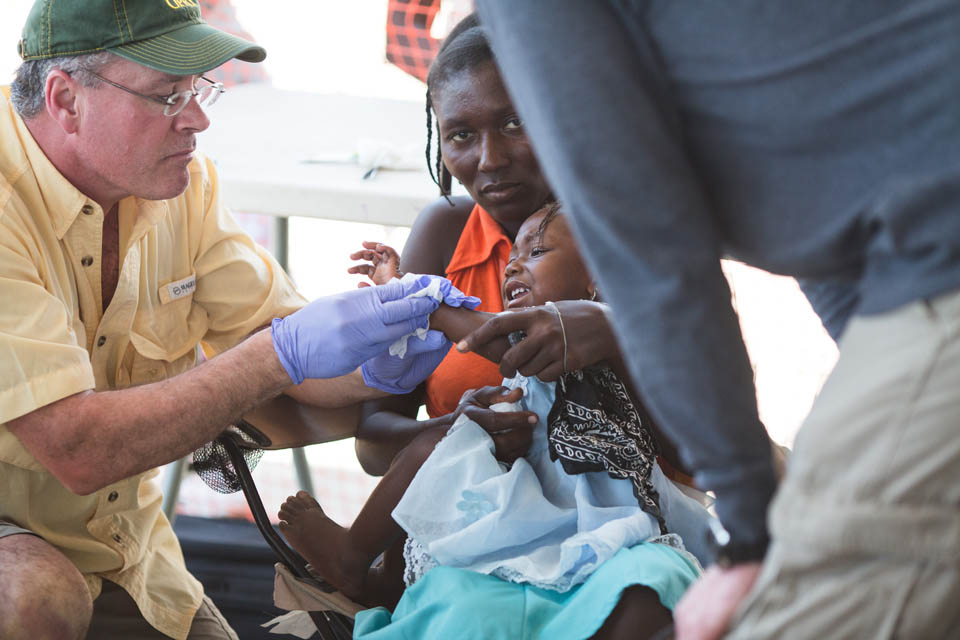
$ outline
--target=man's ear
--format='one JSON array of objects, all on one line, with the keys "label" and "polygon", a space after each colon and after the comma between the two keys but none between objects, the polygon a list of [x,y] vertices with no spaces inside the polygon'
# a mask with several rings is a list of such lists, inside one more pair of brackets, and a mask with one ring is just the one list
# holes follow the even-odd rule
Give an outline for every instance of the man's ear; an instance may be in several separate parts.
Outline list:
[{"label": "man's ear", "polygon": [[79,84],[76,79],[60,69],[54,69],[47,76],[45,87],[45,104],[46,110],[51,119],[57,123],[65,133],[70,134],[75,133],[79,127],[80,113],[79,103],[80,97],[78,92]]}]

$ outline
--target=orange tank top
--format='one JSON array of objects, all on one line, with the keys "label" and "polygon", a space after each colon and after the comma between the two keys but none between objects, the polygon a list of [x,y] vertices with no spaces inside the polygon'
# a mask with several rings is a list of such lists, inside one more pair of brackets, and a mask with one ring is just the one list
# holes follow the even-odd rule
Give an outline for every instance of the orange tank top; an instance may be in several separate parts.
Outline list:
[{"label": "orange tank top", "polygon": [[[478,205],[475,205],[462,231],[453,256],[447,268],[446,276],[461,292],[481,298],[479,310],[496,313],[503,310],[501,291],[502,276],[513,244],[498,223]],[[446,357],[426,381],[426,407],[430,418],[446,415],[455,410],[463,393],[467,390],[501,383],[502,378],[497,365],[473,353],[461,353],[452,348]]]}]

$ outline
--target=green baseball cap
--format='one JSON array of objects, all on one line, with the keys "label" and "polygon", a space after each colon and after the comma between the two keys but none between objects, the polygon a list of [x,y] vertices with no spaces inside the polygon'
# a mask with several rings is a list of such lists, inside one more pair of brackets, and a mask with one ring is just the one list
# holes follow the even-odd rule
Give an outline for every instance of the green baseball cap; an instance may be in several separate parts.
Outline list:
[{"label": "green baseball cap", "polygon": [[19,45],[19,52],[23,61],[107,51],[156,70],[177,75],[199,74],[212,69],[233,58],[249,62],[259,62],[265,59],[266,51],[258,45],[210,26],[203,21],[197,0],[36,0],[27,19]]}]

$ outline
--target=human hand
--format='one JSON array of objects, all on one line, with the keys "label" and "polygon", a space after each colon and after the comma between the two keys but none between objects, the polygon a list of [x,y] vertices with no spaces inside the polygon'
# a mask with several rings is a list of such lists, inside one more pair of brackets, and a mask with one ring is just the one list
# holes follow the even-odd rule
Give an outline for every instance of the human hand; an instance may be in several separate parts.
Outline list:
[{"label": "human hand", "polygon": [[[396,355],[385,352],[363,364],[360,371],[367,386],[395,394],[405,394],[410,392],[438,366],[449,349],[451,343],[440,331],[426,331],[423,335],[411,336],[406,340],[403,352]],[[423,278],[431,278],[431,283],[416,294],[422,294],[451,307],[462,307],[473,309],[480,304],[480,299],[466,295],[444,278],[436,276],[417,276],[407,273],[399,282],[418,281]]]},{"label": "human hand", "polygon": [[458,351],[476,351],[497,337],[504,337],[515,331],[523,331],[527,336],[504,353],[500,361],[500,373],[506,377],[513,377],[518,371],[526,376],[536,376],[545,381],[557,380],[564,371],[578,370],[603,360],[618,357],[616,341],[607,317],[607,308],[600,303],[582,300],[555,302],[556,310],[548,306],[529,307],[499,314],[474,331],[457,345]]},{"label": "human hand", "polygon": [[405,394],[412,391],[436,368],[446,355],[452,344],[441,331],[430,330],[420,339],[412,338],[408,340],[405,354],[402,358],[385,352],[361,364],[361,371],[364,381],[367,386],[395,394]]},{"label": "human hand", "polygon": [[523,390],[518,388],[508,390],[502,386],[488,386],[480,389],[474,389],[465,393],[460,404],[452,416],[453,423],[461,415],[465,415],[489,433],[495,444],[495,455],[498,460],[509,463],[526,454],[532,442],[532,431],[538,420],[537,414],[529,411],[495,411],[489,408],[497,403],[513,403],[519,401],[523,394]]},{"label": "human hand", "polygon": [[381,286],[356,290],[317,299],[291,315],[273,320],[271,327],[274,348],[281,363],[293,382],[299,385],[305,378],[331,378],[347,374],[372,357],[385,351],[394,341],[426,325],[428,315],[438,307],[438,301],[431,296],[406,297],[441,280],[439,285],[441,296],[445,290],[452,298],[467,298],[446,280],[433,276],[423,276],[404,282],[395,280]]},{"label": "human hand", "polygon": [[[378,242],[362,241],[364,249],[350,254],[350,260],[366,260],[369,264],[354,265],[347,269],[348,273],[364,275],[371,279],[375,285],[382,285],[394,278],[401,278],[403,274],[399,270],[400,257],[398,252],[390,246]],[[357,286],[361,288],[372,286],[368,283],[361,281]]]},{"label": "human hand", "polygon": [[740,563],[724,569],[716,565],[708,568],[701,578],[687,591],[674,610],[675,632],[675,640],[713,640],[721,638],[727,630],[737,609],[752,588],[763,566],[760,562]]}]

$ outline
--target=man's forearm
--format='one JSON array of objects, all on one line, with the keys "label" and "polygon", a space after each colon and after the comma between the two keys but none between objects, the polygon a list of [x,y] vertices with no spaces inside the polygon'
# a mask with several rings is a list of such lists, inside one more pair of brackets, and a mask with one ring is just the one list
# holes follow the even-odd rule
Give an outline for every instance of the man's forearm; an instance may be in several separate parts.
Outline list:
[{"label": "man's forearm", "polygon": [[369,387],[364,383],[360,368],[346,375],[337,378],[327,379],[309,379],[298,385],[292,385],[284,389],[284,393],[300,402],[326,408],[338,408],[369,400],[382,398],[391,395],[384,391]]},{"label": "man's forearm", "polygon": [[242,343],[192,370],[165,381],[117,391],[79,393],[38,409],[6,424],[27,449],[69,489],[77,493],[89,493],[119,480],[180,458],[212,439],[224,428],[254,406],[280,393],[291,381],[274,352],[270,331],[266,330],[252,336]]}]

